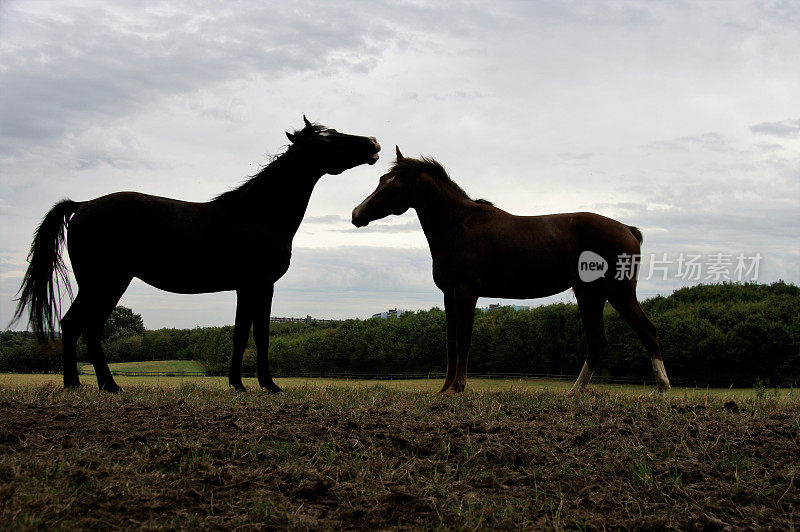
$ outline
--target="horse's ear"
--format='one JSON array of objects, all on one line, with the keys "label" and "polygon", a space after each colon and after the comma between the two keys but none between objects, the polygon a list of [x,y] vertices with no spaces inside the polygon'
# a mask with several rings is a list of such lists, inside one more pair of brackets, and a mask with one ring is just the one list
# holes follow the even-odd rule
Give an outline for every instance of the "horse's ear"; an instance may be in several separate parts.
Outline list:
[{"label": "horse's ear", "polygon": [[404,158],[397,145],[396,146],[396,159],[399,161],[403,159]]},{"label": "horse's ear", "polygon": [[305,127],[311,127],[312,125],[313,124],[309,121],[308,120],[305,115],[303,115],[303,119],[305,124]]},{"label": "horse's ear", "polygon": [[287,132],[285,133],[290,142],[294,143],[296,139],[296,135],[295,135],[291,133]]}]

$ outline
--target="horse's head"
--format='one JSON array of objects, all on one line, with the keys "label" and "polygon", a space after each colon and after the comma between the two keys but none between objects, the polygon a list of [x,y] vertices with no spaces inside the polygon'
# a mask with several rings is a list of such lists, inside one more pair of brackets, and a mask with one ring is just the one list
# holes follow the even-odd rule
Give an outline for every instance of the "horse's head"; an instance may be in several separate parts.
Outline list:
[{"label": "horse's head", "polygon": [[406,171],[402,163],[404,159],[398,147],[396,147],[397,160],[391,170],[379,178],[379,183],[375,191],[353,210],[352,217],[352,223],[357,227],[367,226],[369,222],[391,215],[400,215],[404,213],[412,206],[414,185],[419,173]]},{"label": "horse's head", "polygon": [[375,137],[368,137],[345,134],[318,124],[312,124],[304,117],[305,127],[293,133],[286,133],[287,138],[291,141],[294,149],[303,150],[307,157],[325,173],[330,174],[339,174],[349,169],[365,163],[370,165],[376,163],[379,157],[380,146]]}]

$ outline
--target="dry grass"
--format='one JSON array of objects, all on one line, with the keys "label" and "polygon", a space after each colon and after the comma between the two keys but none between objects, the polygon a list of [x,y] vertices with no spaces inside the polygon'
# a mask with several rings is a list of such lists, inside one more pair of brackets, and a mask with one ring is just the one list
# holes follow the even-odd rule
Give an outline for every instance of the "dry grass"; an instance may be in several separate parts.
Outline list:
[{"label": "dry grass", "polygon": [[618,394],[599,389],[573,400],[550,390],[472,391],[450,398],[423,391],[405,391],[364,383],[354,386],[304,386],[282,382],[288,392],[280,396],[230,393],[215,381],[208,385],[192,383],[159,388],[129,384],[125,394],[110,396],[89,387],[67,392],[52,384],[0,386],[0,528],[276,528],[680,528],[770,527],[785,530],[797,526],[800,487],[800,401],[792,396],[746,396],[733,405],[714,395],[658,399],[648,394]]},{"label": "dry grass", "polygon": [[[283,388],[310,387],[335,387],[356,388],[380,386],[400,391],[437,393],[442,383],[441,379],[358,380],[317,378],[278,378],[274,380]],[[536,379],[503,379],[469,378],[468,388],[477,392],[501,392],[512,391],[526,394],[546,391],[565,392],[571,388],[572,382],[567,381]],[[135,386],[176,387],[195,384],[220,389],[228,389],[227,377],[221,377],[139,376],[135,377],[119,375],[114,378],[124,388]],[[756,395],[756,390],[751,388],[694,388],[674,387],[669,393],[670,397],[689,400],[726,399],[741,400]],[[55,374],[0,374],[0,386],[21,387],[32,385],[44,385],[61,386],[62,376]],[[651,396],[656,388],[652,386],[609,384],[593,384],[594,389],[618,394]],[[790,398],[797,393],[789,389],[771,389],[762,391],[768,396]],[[94,375],[81,375],[82,384],[91,388],[97,386]],[[246,378],[242,380],[249,390],[259,389],[256,378]]]}]

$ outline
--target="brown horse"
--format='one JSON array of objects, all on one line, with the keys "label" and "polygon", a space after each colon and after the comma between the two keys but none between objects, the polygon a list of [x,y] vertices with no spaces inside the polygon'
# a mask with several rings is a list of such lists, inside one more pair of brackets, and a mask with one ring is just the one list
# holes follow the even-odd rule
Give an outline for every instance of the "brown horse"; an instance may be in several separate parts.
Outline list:
[{"label": "brown horse", "polygon": [[61,201],[50,210],[35,233],[14,322],[29,309],[29,324],[40,339],[54,335],[62,282],[70,287],[60,249],[67,226],[68,249],[79,292],[61,321],[65,388],[80,385],[76,361],[76,343],[82,334],[93,363],[100,389],[112,392],[120,390],[107,366],[100,339],[104,324],[134,276],[157,288],[176,293],[202,293],[236,290],[237,301],[229,384],[238,391],[245,391],[241,377],[242,358],[252,325],[257,352],[258,381],[261,387],[272,393],[281,391],[271,377],[268,358],[268,327],[274,284],[288,270],[293,238],[304,216],[313,188],[323,174],[338,174],[363,163],[375,164],[380,146],[374,137],[347,135],[309,122],[304,116],[305,128],[286,135],[292,143],[287,150],[246,183],[203,204],[130,192],[115,193],[85,202]]},{"label": "brown horse", "polygon": [[[431,250],[434,282],[443,291],[447,326],[447,373],[441,392],[454,393],[463,391],[466,381],[468,352],[470,347],[476,302],[479,296],[524,299],[548,296],[573,288],[588,341],[588,356],[570,394],[584,390],[597,368],[607,343],[603,318],[604,302],[609,301],[641,338],[650,355],[659,390],[663,394],[670,388],[655,327],[640,307],[635,294],[637,262],[643,237],[638,229],[593,213],[572,213],[537,216],[514,216],[483,200],[473,200],[451,180],[442,166],[435,160],[404,158],[397,148],[397,160],[389,172],[380,178],[378,188],[352,212],[352,223],[360,228],[372,221],[415,208]],[[613,269],[619,264],[630,264],[629,268],[620,270]]]}]

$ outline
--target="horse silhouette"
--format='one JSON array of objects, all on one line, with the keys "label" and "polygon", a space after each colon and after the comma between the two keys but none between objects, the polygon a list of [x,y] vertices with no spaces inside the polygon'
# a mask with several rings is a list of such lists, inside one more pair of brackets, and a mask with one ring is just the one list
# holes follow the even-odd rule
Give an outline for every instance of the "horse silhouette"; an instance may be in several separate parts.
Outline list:
[{"label": "horse silhouette", "polygon": [[72,295],[61,252],[66,230],[67,248],[79,290],[61,322],[65,387],[80,386],[75,353],[78,339],[82,334],[94,366],[99,388],[113,393],[120,389],[110,372],[100,343],[104,324],[134,277],[162,290],[188,294],[236,290],[237,301],[229,384],[238,391],[245,391],[241,376],[242,358],[252,325],[257,351],[258,381],[263,390],[281,392],[271,377],[268,358],[268,330],[274,284],[289,268],[293,238],[304,216],[315,184],[325,174],[337,174],[361,164],[375,164],[380,148],[376,138],[344,134],[304,119],[305,128],[286,134],[291,143],[287,150],[241,186],[202,204],[132,192],[119,192],[83,202],[63,200],[50,209],[35,233],[13,323],[29,309],[29,326],[40,340],[54,336],[62,287]]},{"label": "horse silhouette", "polygon": [[[587,359],[570,393],[584,390],[598,366],[607,343],[603,317],[604,304],[609,301],[635,331],[648,350],[660,392],[664,393],[670,388],[655,327],[643,311],[636,298],[636,276],[642,235],[639,229],[597,214],[584,212],[533,216],[514,216],[483,200],[473,200],[449,177],[443,167],[433,159],[404,158],[398,147],[396,162],[387,174],[382,176],[375,191],[353,210],[352,219],[354,226],[363,227],[371,221],[415,209],[432,253],[434,283],[444,292],[447,332],[447,373],[441,393],[463,392],[467,375],[467,359],[471,341],[476,302],[479,296],[523,299],[549,296],[573,288],[588,341]],[[627,267],[614,268],[621,263]]]}]

